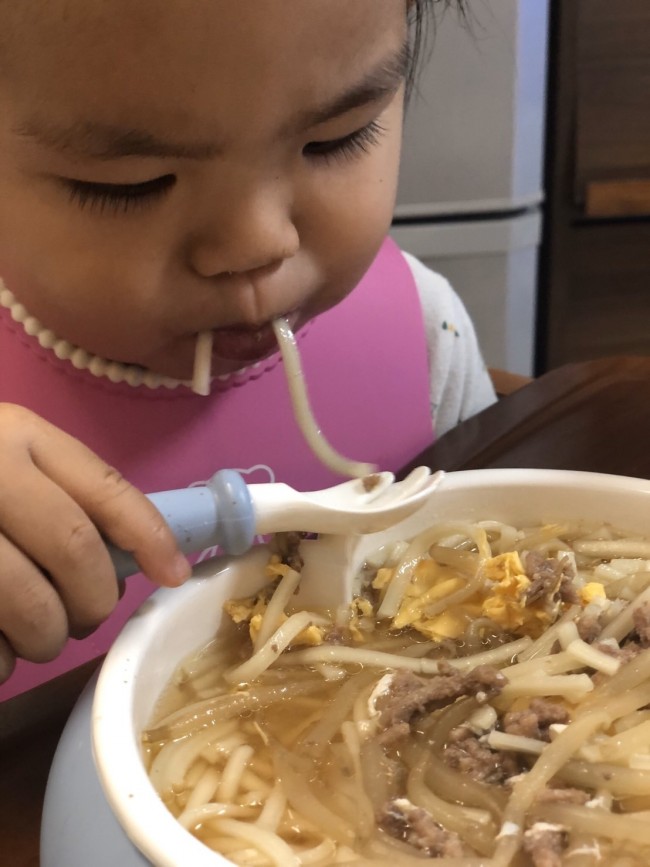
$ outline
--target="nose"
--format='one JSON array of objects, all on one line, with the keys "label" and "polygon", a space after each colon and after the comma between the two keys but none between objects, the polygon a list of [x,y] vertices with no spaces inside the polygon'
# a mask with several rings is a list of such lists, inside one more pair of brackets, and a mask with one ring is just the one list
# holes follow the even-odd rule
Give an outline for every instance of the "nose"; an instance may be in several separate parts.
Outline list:
[{"label": "nose", "polygon": [[245,191],[240,189],[220,198],[218,203],[208,207],[206,217],[191,243],[190,260],[192,269],[201,276],[210,277],[225,273],[245,273],[277,264],[295,255],[299,248],[299,235],[291,214],[291,204],[281,190],[257,185],[253,190]]}]

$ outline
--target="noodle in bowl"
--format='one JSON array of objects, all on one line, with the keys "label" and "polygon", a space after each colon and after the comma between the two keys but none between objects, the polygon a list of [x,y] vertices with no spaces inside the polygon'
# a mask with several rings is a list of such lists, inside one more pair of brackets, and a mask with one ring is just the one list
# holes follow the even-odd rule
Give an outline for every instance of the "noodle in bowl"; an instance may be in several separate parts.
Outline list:
[{"label": "noodle in bowl", "polygon": [[[249,596],[269,581],[264,569],[269,557],[267,548],[259,548],[238,559],[220,559],[201,564],[195,571],[196,577],[179,590],[158,590],[129,622],[107,656],[96,689],[92,713],[93,747],[98,773],[107,798],[125,833],[155,867],[219,867],[232,863],[211,850],[182,827],[158,796],[149,778],[142,757],[142,733],[151,726],[159,699],[182,660],[212,641],[224,616],[222,607],[227,600]],[[607,523],[637,536],[650,537],[650,481],[586,473],[539,470],[482,470],[448,474],[425,508],[431,512],[431,522],[498,521],[517,527],[533,527],[549,522],[577,521]],[[393,863],[400,864],[399,856],[393,856]],[[404,532],[408,539],[408,518]]]}]

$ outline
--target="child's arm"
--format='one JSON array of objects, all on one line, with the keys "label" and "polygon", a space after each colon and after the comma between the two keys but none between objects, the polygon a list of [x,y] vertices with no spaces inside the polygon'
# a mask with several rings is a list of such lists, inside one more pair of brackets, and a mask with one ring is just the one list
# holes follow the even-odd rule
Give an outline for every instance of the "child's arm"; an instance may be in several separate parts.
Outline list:
[{"label": "child's arm", "polygon": [[157,584],[178,585],[190,575],[190,567],[159,512],[146,497],[77,440],[22,407],[0,403],[0,683],[12,672],[16,655],[35,662],[49,661],[60,652],[69,634],[78,637],[86,635],[108,617],[118,601],[118,584],[102,535],[133,554],[144,573]]}]

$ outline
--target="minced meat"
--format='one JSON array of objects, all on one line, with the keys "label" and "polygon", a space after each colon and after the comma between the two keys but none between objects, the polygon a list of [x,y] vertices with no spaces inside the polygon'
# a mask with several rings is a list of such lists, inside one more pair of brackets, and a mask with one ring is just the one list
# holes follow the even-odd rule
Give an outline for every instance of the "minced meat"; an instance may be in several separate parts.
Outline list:
[{"label": "minced meat", "polygon": [[603,628],[601,623],[599,615],[582,613],[575,621],[576,628],[581,639],[587,643],[591,644],[598,638]]},{"label": "minced meat", "polygon": [[414,805],[405,799],[397,799],[387,803],[377,817],[378,826],[391,836],[401,840],[423,852],[430,858],[447,857],[462,857],[464,853],[460,838],[457,833],[446,830],[425,810]]},{"label": "minced meat", "polygon": [[394,675],[387,693],[378,700],[377,706],[380,711],[379,725],[382,731],[378,738],[385,746],[410,733],[410,722],[415,715],[443,707],[451,703],[461,696],[474,695],[483,700],[498,694],[508,681],[496,668],[482,665],[465,674],[456,670],[443,660],[439,667],[439,674],[426,678],[420,677],[407,670],[400,670]]},{"label": "minced meat", "polygon": [[271,545],[272,550],[280,557],[281,561],[297,572],[301,572],[304,562],[300,552],[300,546],[301,542],[304,537],[302,533],[290,531],[291,532],[282,532],[274,534]]},{"label": "minced meat", "polygon": [[517,775],[523,770],[516,753],[498,750],[493,751],[487,744],[482,742],[465,724],[451,730],[448,741],[442,753],[442,758],[445,763],[473,780],[493,785],[503,785],[510,778]]},{"label": "minced meat", "polygon": [[623,646],[617,647],[607,642],[599,642],[593,645],[598,650],[620,661],[623,665],[635,658],[642,651],[642,647],[634,641],[627,641]]},{"label": "minced meat", "polygon": [[550,603],[558,599],[564,602],[575,603],[579,601],[574,585],[575,572],[572,562],[568,557],[554,558],[546,558],[541,553],[533,551],[527,553],[524,559],[524,568],[527,576],[531,582],[526,594],[526,604],[528,605],[541,599],[547,598]]},{"label": "minced meat", "polygon": [[557,703],[541,698],[534,698],[530,703],[529,707],[520,711],[514,711],[506,713],[503,718],[503,731],[509,734],[523,736],[540,740],[550,741],[549,728],[551,724],[567,724],[569,720],[569,715],[565,707]]},{"label": "minced meat", "polygon": [[646,648],[650,647],[650,604],[647,602],[637,608],[633,613],[633,619],[634,627],[642,648]]},{"label": "minced meat", "polygon": [[565,830],[560,827],[542,823],[536,823],[524,833],[523,848],[531,857],[534,867],[562,867],[562,855],[567,845],[568,839]]}]

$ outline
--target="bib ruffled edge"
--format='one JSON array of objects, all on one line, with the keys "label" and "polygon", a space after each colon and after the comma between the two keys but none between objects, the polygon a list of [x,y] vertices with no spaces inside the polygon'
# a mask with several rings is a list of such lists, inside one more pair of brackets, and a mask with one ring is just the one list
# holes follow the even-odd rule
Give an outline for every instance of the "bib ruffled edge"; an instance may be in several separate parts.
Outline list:
[{"label": "bib ruffled edge", "polygon": [[[153,390],[161,388],[172,390],[182,387],[191,390],[192,383],[159,374],[136,365],[113,361],[91,353],[67,340],[58,337],[52,330],[47,328],[35,317],[31,315],[23,304],[19,302],[10,290],[0,281],[0,306],[8,310],[13,320],[20,325],[28,336],[34,338],[42,348],[53,353],[59,360],[70,363],[76,370],[85,371],[99,379],[106,379],[115,384],[124,383],[132,387],[143,386]],[[250,377],[255,378],[265,363],[257,362],[230,373],[212,377],[211,384],[223,388],[238,384]]]}]

